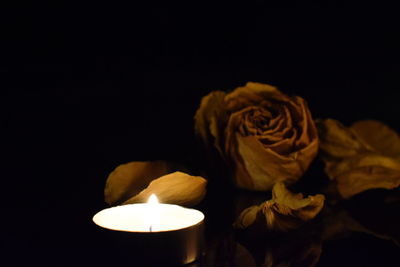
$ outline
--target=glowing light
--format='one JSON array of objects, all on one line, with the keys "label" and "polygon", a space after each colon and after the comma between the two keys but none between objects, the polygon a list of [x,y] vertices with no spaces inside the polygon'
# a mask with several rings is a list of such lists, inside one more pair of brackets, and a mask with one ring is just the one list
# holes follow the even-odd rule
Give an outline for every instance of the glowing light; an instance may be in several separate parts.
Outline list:
[{"label": "glowing light", "polygon": [[150,232],[157,231],[158,231],[159,227],[160,220],[160,216],[159,203],[158,199],[155,194],[151,194],[151,195],[149,198],[147,203],[148,207],[147,218],[149,227],[148,227]]},{"label": "glowing light", "polygon": [[155,194],[151,194],[149,198],[147,203],[151,205],[154,205],[159,203],[157,196]]}]

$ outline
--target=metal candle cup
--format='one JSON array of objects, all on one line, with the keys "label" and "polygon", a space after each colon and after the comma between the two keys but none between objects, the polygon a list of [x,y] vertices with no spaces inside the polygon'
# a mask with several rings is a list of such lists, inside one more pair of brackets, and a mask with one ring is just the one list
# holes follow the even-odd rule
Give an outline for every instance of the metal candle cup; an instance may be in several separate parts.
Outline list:
[{"label": "metal candle cup", "polygon": [[204,243],[203,235],[204,221],[204,214],[198,210],[185,208],[177,205],[165,204],[144,203],[140,204],[132,204],[114,207],[102,210],[93,217],[93,221],[100,227],[110,230],[110,234],[117,239],[121,246],[120,251],[128,251],[126,257],[132,257],[131,263],[139,262],[149,264],[179,265],[186,264],[196,261],[202,255]]}]

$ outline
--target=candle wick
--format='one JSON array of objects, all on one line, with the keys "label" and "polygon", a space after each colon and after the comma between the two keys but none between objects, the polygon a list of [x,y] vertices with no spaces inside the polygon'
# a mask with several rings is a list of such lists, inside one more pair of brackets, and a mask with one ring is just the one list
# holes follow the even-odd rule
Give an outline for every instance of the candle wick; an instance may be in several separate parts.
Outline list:
[{"label": "candle wick", "polygon": [[152,231],[152,225],[150,225],[149,230],[151,233]]}]

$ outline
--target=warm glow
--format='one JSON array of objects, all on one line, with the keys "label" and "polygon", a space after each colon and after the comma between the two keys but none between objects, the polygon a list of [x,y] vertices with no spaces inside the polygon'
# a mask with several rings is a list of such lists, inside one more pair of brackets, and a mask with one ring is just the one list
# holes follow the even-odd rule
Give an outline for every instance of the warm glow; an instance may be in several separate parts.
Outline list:
[{"label": "warm glow", "polygon": [[151,194],[151,196],[149,198],[147,203],[153,205],[158,204],[159,202],[157,196],[155,194]]},{"label": "warm glow", "polygon": [[158,199],[155,194],[151,194],[151,195],[148,200],[147,204],[148,206],[147,215],[147,219],[149,227],[149,231],[151,232],[156,231],[159,229],[160,219],[160,215],[159,204]]},{"label": "warm glow", "polygon": [[148,199],[147,203],[143,203],[123,205],[110,208],[101,211],[94,216],[93,219],[95,223],[102,227],[114,230],[136,232],[159,232],[176,230],[192,226],[200,222],[204,219],[204,214],[197,210],[184,208],[177,205],[159,203],[157,196],[153,193]]}]

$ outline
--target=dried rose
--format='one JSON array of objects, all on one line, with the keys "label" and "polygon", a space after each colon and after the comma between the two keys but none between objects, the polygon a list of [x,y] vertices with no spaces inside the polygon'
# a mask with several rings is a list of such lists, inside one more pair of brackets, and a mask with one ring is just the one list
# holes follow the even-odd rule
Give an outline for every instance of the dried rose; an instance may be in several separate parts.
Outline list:
[{"label": "dried rose", "polygon": [[381,122],[370,120],[361,121],[354,123],[351,127],[347,128],[337,121],[332,119],[318,120],[319,133],[321,142],[320,146],[323,153],[323,159],[325,163],[325,171],[331,180],[335,182],[338,193],[344,198],[349,198],[366,190],[377,188],[392,189],[400,186],[400,138],[397,133]]},{"label": "dried rose", "polygon": [[147,187],[148,184],[153,180],[170,172],[170,167],[168,163],[164,161],[147,161],[143,162],[131,162],[120,165],[111,172],[108,177],[106,183],[104,193],[106,202],[110,205],[120,204],[138,193]]},{"label": "dried rose", "polygon": [[262,224],[268,231],[281,231],[283,232],[300,227],[303,223],[312,219],[320,212],[323,207],[325,198],[324,195],[319,194],[305,198],[304,199],[302,193],[295,194],[289,191],[283,183],[279,182],[274,185],[272,193],[272,199],[265,202],[258,206],[253,206],[244,210],[234,224],[235,227],[243,229],[251,226],[254,224]]},{"label": "dried rose", "polygon": [[206,193],[206,187],[207,181],[203,177],[197,176],[192,176],[182,172],[175,172],[163,176],[156,179],[151,182],[146,189],[145,189],[138,194],[125,201],[124,204],[128,204],[142,202],[147,202],[147,201],[151,194],[155,194],[160,201],[160,202],[165,203],[176,204],[186,206],[193,206],[199,203],[204,197]]},{"label": "dried rose", "polygon": [[270,190],[276,182],[283,181],[288,184],[295,182],[301,177],[317,154],[318,146],[318,137],[316,128],[306,103],[302,98],[296,96],[292,97],[287,96],[274,87],[266,84],[248,82],[245,87],[240,87],[229,93],[218,91],[213,92],[203,98],[195,116],[195,131],[206,145],[215,147],[232,168],[235,183],[238,187],[253,190]]}]

